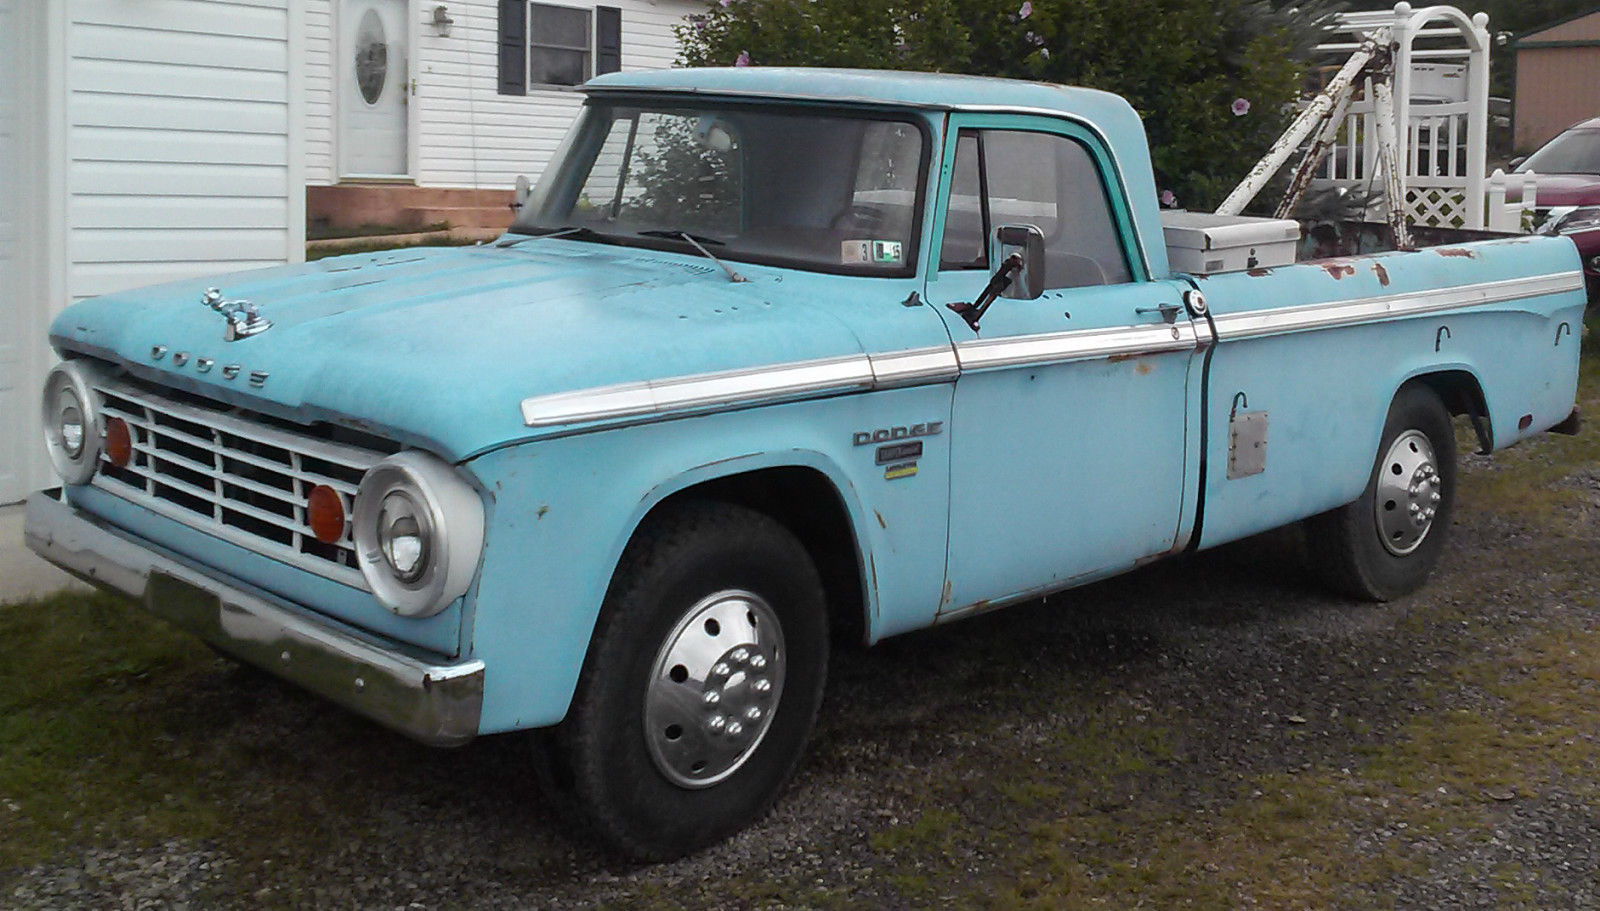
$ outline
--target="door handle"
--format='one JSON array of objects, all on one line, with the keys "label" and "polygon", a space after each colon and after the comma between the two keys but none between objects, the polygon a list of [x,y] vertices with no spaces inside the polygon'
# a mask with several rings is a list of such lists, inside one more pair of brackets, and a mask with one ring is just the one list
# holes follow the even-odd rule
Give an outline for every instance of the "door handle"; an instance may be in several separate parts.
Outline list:
[{"label": "door handle", "polygon": [[1144,307],[1136,308],[1135,313],[1141,315],[1159,313],[1164,322],[1171,324],[1175,323],[1178,314],[1181,308],[1178,304],[1164,303],[1154,307]]}]

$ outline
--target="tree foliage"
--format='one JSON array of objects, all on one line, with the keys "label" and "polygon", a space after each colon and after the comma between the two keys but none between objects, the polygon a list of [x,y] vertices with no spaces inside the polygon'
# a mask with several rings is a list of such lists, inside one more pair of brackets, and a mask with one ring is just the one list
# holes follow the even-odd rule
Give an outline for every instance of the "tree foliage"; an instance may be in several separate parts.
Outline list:
[{"label": "tree foliage", "polygon": [[881,68],[963,73],[1038,80],[1100,88],[1126,96],[1145,120],[1159,186],[1190,208],[1213,208],[1286,127],[1302,84],[1304,59],[1319,37],[1321,20],[1335,8],[1330,0],[1303,0],[1292,10],[1281,0],[918,0],[717,0],[679,29],[683,63],[693,66],[748,64]]}]

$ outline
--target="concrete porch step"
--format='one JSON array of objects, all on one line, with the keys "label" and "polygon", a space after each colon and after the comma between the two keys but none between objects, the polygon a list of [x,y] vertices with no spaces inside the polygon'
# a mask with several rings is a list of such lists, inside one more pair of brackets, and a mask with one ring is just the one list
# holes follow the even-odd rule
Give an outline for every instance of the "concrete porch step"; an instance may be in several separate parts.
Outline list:
[{"label": "concrete porch step", "polygon": [[407,206],[402,211],[402,224],[418,227],[446,222],[453,228],[489,228],[504,229],[510,225],[514,214],[507,205],[479,206]]}]

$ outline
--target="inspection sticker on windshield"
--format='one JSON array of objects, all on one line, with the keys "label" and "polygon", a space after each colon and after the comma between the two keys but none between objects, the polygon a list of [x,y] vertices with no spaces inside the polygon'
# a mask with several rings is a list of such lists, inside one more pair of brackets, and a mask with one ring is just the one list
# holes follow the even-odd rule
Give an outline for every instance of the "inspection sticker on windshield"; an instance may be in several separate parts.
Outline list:
[{"label": "inspection sticker on windshield", "polygon": [[903,245],[900,241],[884,240],[848,240],[841,243],[841,262],[845,264],[881,264],[898,265],[903,263]]}]

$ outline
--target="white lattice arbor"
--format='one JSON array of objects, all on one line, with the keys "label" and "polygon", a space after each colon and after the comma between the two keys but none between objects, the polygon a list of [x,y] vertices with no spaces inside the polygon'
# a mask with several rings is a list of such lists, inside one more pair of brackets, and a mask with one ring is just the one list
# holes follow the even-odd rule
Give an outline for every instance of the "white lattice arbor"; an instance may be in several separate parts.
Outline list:
[{"label": "white lattice arbor", "polygon": [[[1319,50],[1333,60],[1350,55],[1381,30],[1388,29],[1393,63],[1393,107],[1398,149],[1400,193],[1408,220],[1416,224],[1477,229],[1518,230],[1524,210],[1533,206],[1530,192],[1508,202],[1503,183],[1497,185],[1486,176],[1490,39],[1487,14],[1467,15],[1453,6],[1414,7],[1401,1],[1391,10],[1349,13],[1338,16]],[[1376,101],[1372,76],[1368,76],[1347,110],[1332,149],[1319,168],[1313,186],[1334,186],[1367,193],[1380,211],[1372,214],[1381,220],[1387,202],[1381,193]]]}]

